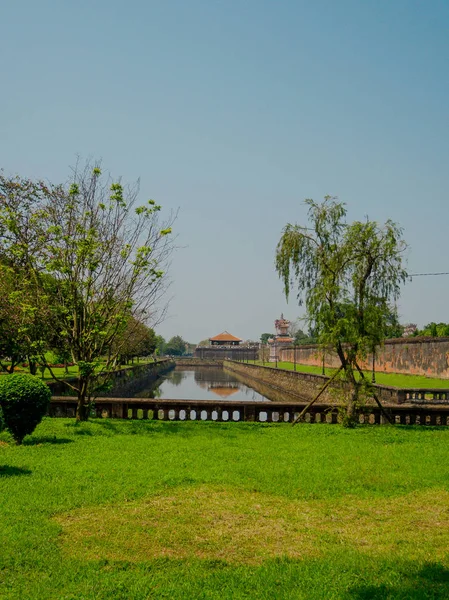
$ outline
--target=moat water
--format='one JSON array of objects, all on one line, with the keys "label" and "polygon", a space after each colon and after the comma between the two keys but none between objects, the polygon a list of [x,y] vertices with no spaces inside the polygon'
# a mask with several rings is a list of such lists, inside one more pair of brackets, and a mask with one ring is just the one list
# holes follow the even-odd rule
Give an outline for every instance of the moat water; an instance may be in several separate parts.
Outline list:
[{"label": "moat water", "polygon": [[270,400],[239,380],[230,373],[214,367],[199,367],[195,369],[185,369],[177,367],[155,381],[149,382],[145,387],[145,382],[142,382],[142,388],[132,397],[182,400],[208,400],[231,401],[270,401]]}]

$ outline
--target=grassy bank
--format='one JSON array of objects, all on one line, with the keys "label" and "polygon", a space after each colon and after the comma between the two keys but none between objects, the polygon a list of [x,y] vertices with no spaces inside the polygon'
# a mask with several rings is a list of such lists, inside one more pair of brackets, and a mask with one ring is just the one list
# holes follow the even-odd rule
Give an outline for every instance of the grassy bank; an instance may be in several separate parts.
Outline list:
[{"label": "grassy bank", "polygon": [[[53,374],[59,379],[77,378],[79,372],[78,365],[74,365],[72,366],[68,366],[66,370],[64,367],[52,367]],[[155,362],[152,358],[139,359],[139,363],[135,359],[134,363],[126,365],[120,365],[115,368],[119,369],[130,369],[140,365],[151,363],[151,364]],[[39,367],[36,376],[41,378],[46,381],[55,380],[47,367],[43,372]],[[29,373],[29,368],[20,365],[14,369],[14,373]],[[101,372],[104,366],[100,363],[96,368],[96,372]],[[6,371],[0,371],[0,375],[7,375]]]},{"label": "grassy bank", "polygon": [[449,428],[361,427],[352,431],[335,426],[309,425],[298,426],[239,423],[178,423],[98,420],[78,426],[73,420],[46,419],[22,447],[13,446],[6,432],[0,435],[0,599],[89,599],[205,598],[324,599],[449,598]]},{"label": "grassy bank", "polygon": [[[449,389],[449,379],[441,379],[415,375],[408,375],[404,374],[376,372],[375,376],[377,384],[402,388],[422,388]],[[322,374],[322,367],[299,364],[297,364],[295,369],[299,372],[303,372],[317,374]],[[279,361],[277,368],[289,370],[294,370],[294,363]],[[259,361],[250,361],[250,364],[255,364],[263,366],[275,368],[277,364]],[[326,368],[324,374],[329,375],[334,373],[336,369]],[[371,381],[372,371],[364,371],[367,378]]]}]

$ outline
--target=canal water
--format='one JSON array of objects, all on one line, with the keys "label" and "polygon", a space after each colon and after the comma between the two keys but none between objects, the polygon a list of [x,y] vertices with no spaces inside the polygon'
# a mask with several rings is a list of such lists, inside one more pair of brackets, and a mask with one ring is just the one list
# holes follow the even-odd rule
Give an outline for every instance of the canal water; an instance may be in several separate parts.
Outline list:
[{"label": "canal water", "polygon": [[231,401],[270,401],[270,400],[239,380],[230,373],[218,368],[210,367],[198,367],[193,370],[178,367],[168,372],[156,381],[150,382],[140,390],[132,397],[182,400],[208,400]]}]

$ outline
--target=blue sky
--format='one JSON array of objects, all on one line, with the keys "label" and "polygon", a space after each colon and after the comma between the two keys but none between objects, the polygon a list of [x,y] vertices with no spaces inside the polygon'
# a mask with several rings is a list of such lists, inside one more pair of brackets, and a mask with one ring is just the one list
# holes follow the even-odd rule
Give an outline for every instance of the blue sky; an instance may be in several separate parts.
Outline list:
[{"label": "blue sky", "polygon": [[[2,91],[0,95],[0,165],[6,172],[64,181],[77,155],[102,158],[105,168],[129,181],[141,178],[142,199],[153,197],[167,209],[180,208],[176,227],[180,247],[173,261],[170,316],[158,329],[166,338],[178,333],[193,343],[226,329],[243,338],[258,338],[262,332],[273,330],[273,321],[281,312],[293,319],[302,314],[293,297],[287,306],[274,267],[274,251],[285,223],[305,221],[304,199],[335,195],[348,204],[350,220],[368,217],[381,221],[391,217],[402,225],[409,245],[409,272],[449,271],[448,244],[449,204],[449,2],[445,0],[319,0],[313,1],[215,0],[113,1],[23,0],[2,3],[0,49]],[[399,307],[402,322],[448,321],[449,276],[416,278],[404,288]]]}]

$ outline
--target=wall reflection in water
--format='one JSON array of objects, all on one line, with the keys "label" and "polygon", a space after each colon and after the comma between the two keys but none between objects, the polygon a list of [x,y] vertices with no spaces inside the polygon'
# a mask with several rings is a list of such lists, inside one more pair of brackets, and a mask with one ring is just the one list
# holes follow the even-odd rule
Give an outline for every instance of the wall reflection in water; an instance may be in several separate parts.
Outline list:
[{"label": "wall reflection in water", "polygon": [[200,400],[241,401],[269,401],[269,399],[243,382],[238,380],[234,375],[219,368],[209,367],[190,369],[184,369],[180,367],[168,372],[161,378],[144,386],[140,392],[134,394],[134,397],[147,398]]}]

